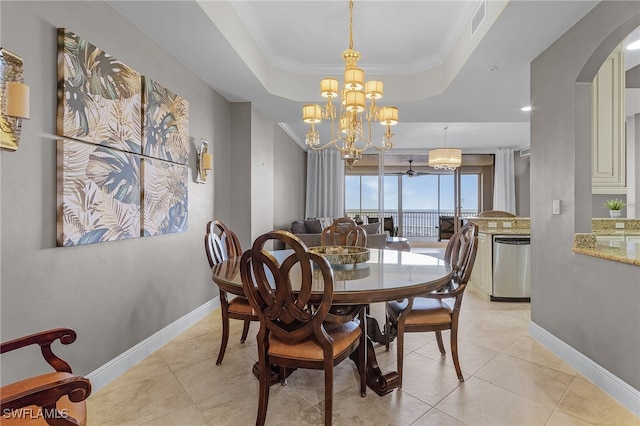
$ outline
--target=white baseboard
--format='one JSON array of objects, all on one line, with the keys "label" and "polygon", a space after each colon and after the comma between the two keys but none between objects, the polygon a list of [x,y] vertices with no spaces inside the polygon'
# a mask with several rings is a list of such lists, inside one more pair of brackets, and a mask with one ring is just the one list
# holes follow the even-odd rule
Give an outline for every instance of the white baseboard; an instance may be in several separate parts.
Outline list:
[{"label": "white baseboard", "polygon": [[533,322],[529,323],[529,332],[532,337],[579,372],[602,390],[636,415],[640,417],[640,391],[634,388],[587,357],[555,336]]},{"label": "white baseboard", "polygon": [[156,351],[183,332],[192,326],[212,312],[220,306],[220,300],[218,295],[216,297],[165,327],[92,372],[86,376],[91,381],[92,389],[92,394],[96,392]]}]

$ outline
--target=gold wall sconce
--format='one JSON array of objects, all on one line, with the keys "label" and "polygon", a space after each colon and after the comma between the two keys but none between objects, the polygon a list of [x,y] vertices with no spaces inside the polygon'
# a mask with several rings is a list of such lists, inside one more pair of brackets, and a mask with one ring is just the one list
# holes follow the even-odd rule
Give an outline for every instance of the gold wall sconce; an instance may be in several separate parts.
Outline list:
[{"label": "gold wall sconce", "polygon": [[208,143],[205,139],[201,139],[201,143],[197,151],[197,158],[198,176],[195,183],[206,183],[208,173],[212,168],[213,162],[213,158],[212,154],[208,152]]},{"label": "gold wall sconce", "polygon": [[23,119],[29,119],[29,87],[23,81],[23,59],[4,48],[0,48],[0,102],[2,114],[0,116],[1,137],[0,142],[0,148],[14,151],[18,149]]}]

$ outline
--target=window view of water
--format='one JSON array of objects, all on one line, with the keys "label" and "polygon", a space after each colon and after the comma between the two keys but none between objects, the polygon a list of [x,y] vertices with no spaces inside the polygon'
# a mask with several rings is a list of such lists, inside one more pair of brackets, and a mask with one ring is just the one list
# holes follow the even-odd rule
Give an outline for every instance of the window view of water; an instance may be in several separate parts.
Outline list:
[{"label": "window view of water", "polygon": [[[439,216],[453,216],[454,208],[454,175],[431,175],[430,174],[412,177],[404,176],[384,176],[383,185],[383,196],[384,202],[383,217],[393,217],[394,225],[399,227],[399,235],[407,237],[438,237]],[[378,185],[378,176],[362,175],[347,175],[345,179],[345,201],[346,213],[351,217],[359,216],[365,224],[368,217],[378,217],[379,194]],[[479,207],[479,174],[462,174],[461,179],[461,217],[477,216]]]}]

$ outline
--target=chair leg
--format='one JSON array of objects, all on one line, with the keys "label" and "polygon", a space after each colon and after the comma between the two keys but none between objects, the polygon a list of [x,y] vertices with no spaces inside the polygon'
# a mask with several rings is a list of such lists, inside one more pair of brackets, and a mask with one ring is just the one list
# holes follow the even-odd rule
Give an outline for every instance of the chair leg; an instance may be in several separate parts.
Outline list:
[{"label": "chair leg", "polygon": [[403,363],[404,341],[404,326],[399,323],[396,325],[397,329],[396,343],[397,347],[397,367],[399,378],[399,384],[398,388],[402,388],[403,374]]},{"label": "chair leg", "polygon": [[446,352],[443,344],[442,335],[441,331],[437,330],[439,331],[435,331],[437,343],[441,354],[445,354]]},{"label": "chair leg", "polygon": [[244,343],[246,340],[248,333],[251,321],[247,320],[244,321],[243,331],[241,337],[241,343]]},{"label": "chair leg", "polygon": [[258,359],[258,372],[259,388],[258,409],[256,421],[256,426],[264,426],[266,419],[267,409],[269,400],[269,396],[271,375],[271,365],[266,349],[266,336],[265,331],[261,328],[257,337]]},{"label": "chair leg", "polygon": [[457,327],[451,329],[451,349],[452,357],[458,378],[460,382],[464,382],[464,378],[460,367],[458,355],[457,340]]},{"label": "chair leg", "polygon": [[385,348],[387,352],[389,351],[390,347],[390,341],[391,321],[389,316],[385,311],[385,331],[384,329],[385,335]]},{"label": "chair leg", "polygon": [[221,305],[222,317],[222,339],[220,348],[216,363],[216,365],[221,365],[226,349],[228,341],[229,335],[229,320],[227,306]]},{"label": "chair leg", "polygon": [[360,309],[360,325],[361,333],[359,346],[358,351],[358,358],[360,378],[360,393],[361,397],[366,397],[366,361],[368,346],[368,337],[366,331],[366,316],[364,313],[365,309]]},{"label": "chair leg", "polygon": [[331,426],[332,422],[332,412],[333,390],[333,359],[325,360],[325,369],[324,373],[325,377],[325,426]]}]

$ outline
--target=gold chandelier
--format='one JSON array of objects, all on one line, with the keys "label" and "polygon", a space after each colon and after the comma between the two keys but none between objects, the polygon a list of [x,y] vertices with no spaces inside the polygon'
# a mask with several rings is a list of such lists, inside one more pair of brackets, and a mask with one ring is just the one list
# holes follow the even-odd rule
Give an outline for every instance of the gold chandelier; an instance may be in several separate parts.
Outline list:
[{"label": "gold chandelier", "polygon": [[[325,78],[320,81],[321,95],[327,99],[327,103],[323,106],[315,104],[303,105],[303,121],[310,124],[310,129],[306,135],[305,144],[313,150],[321,150],[333,145],[338,150],[349,167],[361,158],[363,153],[367,148],[372,147],[381,152],[387,151],[393,147],[395,142],[390,126],[397,124],[398,120],[398,107],[377,107],[375,102],[383,97],[383,82],[375,80],[364,82],[365,71],[357,67],[357,62],[361,54],[353,49],[353,0],[349,5],[349,47],[342,54],[346,64],[344,75],[344,84],[340,91],[338,79],[330,78]],[[331,140],[321,146],[319,133],[315,129],[315,124],[320,122],[324,119],[331,120]],[[380,146],[371,143],[371,121],[377,121],[387,127]],[[333,100],[339,96],[339,109],[333,104]]]},{"label": "gold chandelier", "polygon": [[444,148],[440,148],[429,151],[429,166],[438,169],[453,170],[461,166],[461,149],[451,148],[446,148],[446,132],[448,128],[446,125],[444,128]]}]

